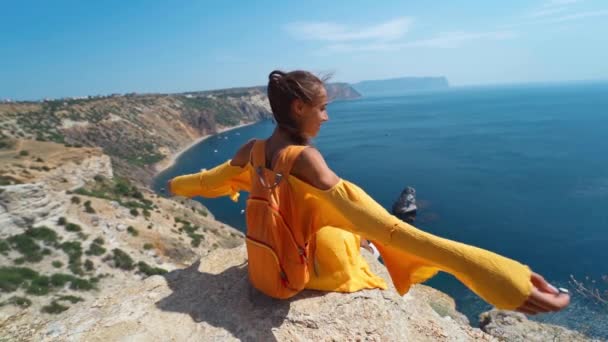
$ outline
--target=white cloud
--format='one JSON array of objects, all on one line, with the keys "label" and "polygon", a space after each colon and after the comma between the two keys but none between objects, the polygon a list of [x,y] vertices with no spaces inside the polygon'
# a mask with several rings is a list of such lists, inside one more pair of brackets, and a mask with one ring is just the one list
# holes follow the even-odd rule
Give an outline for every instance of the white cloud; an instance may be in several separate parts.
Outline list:
[{"label": "white cloud", "polygon": [[583,1],[581,0],[551,0],[546,3],[545,2],[545,6],[554,6],[567,5]]},{"label": "white cloud", "polygon": [[351,27],[335,23],[327,22],[300,22],[292,23],[286,26],[286,30],[297,39],[334,42],[355,41],[367,40],[384,41],[394,41],[404,36],[408,31],[412,22],[411,18],[402,17],[374,25],[365,27]]},{"label": "white cloud", "polygon": [[534,18],[539,18],[561,13],[565,12],[568,8],[564,6],[565,7],[554,7],[542,8],[538,10],[531,12],[527,14],[527,17]]},{"label": "white cloud", "polygon": [[608,10],[593,10],[581,11],[580,6],[577,10],[574,5],[583,1],[581,0],[548,0],[539,7],[534,10],[527,12],[523,17],[530,19],[522,22],[509,25],[511,27],[518,27],[530,25],[540,25],[558,23],[594,17],[604,16],[608,15]]},{"label": "white cloud", "polygon": [[440,48],[450,48],[457,47],[465,43],[477,40],[503,40],[515,38],[517,34],[513,31],[502,30],[504,31],[476,32],[448,32],[440,34],[435,37],[428,39],[419,40],[404,44],[407,46],[416,46]]},{"label": "white cloud", "polygon": [[329,45],[318,54],[357,52],[379,52],[396,51],[409,48],[423,47],[430,48],[456,48],[468,43],[481,40],[493,41],[511,39],[516,37],[517,35],[514,31],[506,30],[500,31],[478,32],[447,32],[439,34],[432,38],[417,40],[406,42],[386,42],[363,44],[342,43]]},{"label": "white cloud", "polygon": [[556,23],[575,20],[593,17],[604,16],[608,15],[608,10],[600,10],[598,11],[591,11],[575,13],[567,15],[556,17],[549,18],[541,22],[545,23]]},{"label": "white cloud", "polygon": [[538,8],[526,14],[525,17],[532,18],[541,18],[565,12],[571,9],[571,5],[581,2],[581,0],[549,0],[544,3]]}]

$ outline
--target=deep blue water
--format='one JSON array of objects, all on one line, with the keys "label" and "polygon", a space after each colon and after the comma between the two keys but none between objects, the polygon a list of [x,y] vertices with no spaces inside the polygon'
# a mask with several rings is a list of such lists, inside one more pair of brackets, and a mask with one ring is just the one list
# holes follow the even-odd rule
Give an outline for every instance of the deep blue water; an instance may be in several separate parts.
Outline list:
[{"label": "deep blue water", "polygon": [[[599,282],[608,269],[608,83],[571,83],[563,84],[454,88],[438,92],[420,92],[388,97],[374,97],[332,103],[329,107],[330,121],[324,125],[315,143],[333,170],[340,176],[358,184],[387,209],[406,184],[416,187],[420,211],[415,225],[435,234],[488,249],[526,263],[557,286],[572,287],[569,283],[570,275],[583,280],[587,276]],[[158,191],[170,177],[211,167],[229,159],[240,145],[253,137],[265,138],[273,131],[273,123],[266,121],[258,124],[212,137],[184,153],[175,166],[157,177],[154,186]],[[562,313],[542,316],[537,319],[576,328],[608,339],[608,308],[593,304],[574,293],[571,307]],[[475,325],[478,313],[490,307],[450,276],[440,275],[427,283],[452,295],[457,301],[458,309],[466,313]],[[245,204],[243,198],[237,205],[226,199],[201,199],[218,219],[238,228],[244,229],[244,216],[239,214]]]}]

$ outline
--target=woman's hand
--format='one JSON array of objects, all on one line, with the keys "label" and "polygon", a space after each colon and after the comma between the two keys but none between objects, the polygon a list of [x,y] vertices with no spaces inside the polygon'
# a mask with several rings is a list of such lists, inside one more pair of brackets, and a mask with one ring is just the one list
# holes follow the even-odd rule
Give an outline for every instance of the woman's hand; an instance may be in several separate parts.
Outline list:
[{"label": "woman's hand", "polygon": [[566,293],[560,293],[558,289],[549,284],[542,276],[536,273],[532,272],[531,281],[533,285],[532,292],[523,305],[516,310],[526,314],[533,315],[540,313],[553,312],[558,311],[568,306],[571,297]]},{"label": "woman's hand", "polygon": [[174,195],[171,188],[171,180],[173,179],[169,179],[166,184],[165,191],[167,195],[168,196],[170,197]]}]

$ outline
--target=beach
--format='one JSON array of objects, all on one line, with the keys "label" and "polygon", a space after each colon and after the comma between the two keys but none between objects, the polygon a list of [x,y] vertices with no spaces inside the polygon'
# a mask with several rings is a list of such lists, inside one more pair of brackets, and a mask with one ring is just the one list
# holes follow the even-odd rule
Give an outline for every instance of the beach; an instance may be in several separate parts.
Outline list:
[{"label": "beach", "polygon": [[234,126],[226,127],[220,129],[216,132],[211,134],[204,135],[194,140],[190,143],[182,148],[177,152],[167,157],[154,165],[156,173],[158,174],[173,166],[178,158],[185,152],[194,146],[203,141],[215,135],[223,133],[236,129],[248,126],[257,123],[255,122],[249,122]]}]

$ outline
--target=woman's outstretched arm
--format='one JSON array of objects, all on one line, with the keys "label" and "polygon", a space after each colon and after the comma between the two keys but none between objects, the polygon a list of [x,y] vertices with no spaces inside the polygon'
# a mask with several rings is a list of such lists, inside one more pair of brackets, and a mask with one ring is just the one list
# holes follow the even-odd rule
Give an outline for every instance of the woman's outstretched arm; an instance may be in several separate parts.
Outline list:
[{"label": "woman's outstretched arm", "polygon": [[236,153],[232,159],[209,170],[202,170],[198,173],[179,176],[168,181],[167,188],[169,194],[189,197],[200,196],[211,198],[225,196],[230,196],[232,200],[236,201],[240,190],[250,191],[250,184],[249,169],[247,166],[249,159],[249,154],[254,141],[252,140],[241,147]]},{"label": "woman's outstretched arm", "polygon": [[308,147],[301,155],[294,165],[293,176],[311,186],[311,197],[315,197],[325,205],[324,212],[328,218],[327,224],[347,229],[368,238],[376,240],[408,257],[412,265],[440,269],[453,274],[486,300],[500,307],[514,309],[529,314],[561,310],[569,304],[569,296],[558,292],[539,275],[529,270],[525,265],[488,251],[438,237],[422,231],[395,218],[355,185],[342,180],[328,167],[320,153],[314,149]]}]

